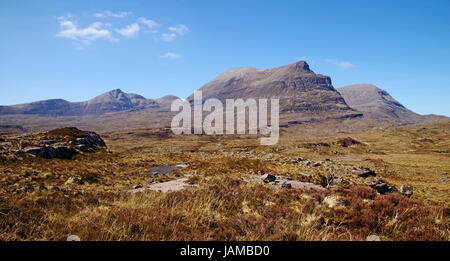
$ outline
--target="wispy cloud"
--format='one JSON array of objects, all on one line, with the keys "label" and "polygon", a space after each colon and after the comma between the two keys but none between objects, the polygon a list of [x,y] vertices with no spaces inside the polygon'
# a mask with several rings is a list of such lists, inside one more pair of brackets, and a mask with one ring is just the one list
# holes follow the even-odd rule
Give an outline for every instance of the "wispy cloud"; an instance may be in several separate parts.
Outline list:
[{"label": "wispy cloud", "polygon": [[173,59],[177,59],[182,57],[182,56],[176,53],[168,52],[169,53],[164,53],[166,54],[159,56],[162,58]]},{"label": "wispy cloud", "polygon": [[335,65],[343,69],[347,69],[355,67],[355,65],[353,63],[345,61],[338,61],[330,59],[325,59],[325,62]]},{"label": "wispy cloud", "polygon": [[137,36],[140,30],[140,28],[139,24],[135,23],[129,25],[124,28],[120,29],[116,29],[116,32],[125,37],[129,38],[133,38]]},{"label": "wispy cloud", "polygon": [[116,13],[109,11],[111,10],[107,10],[102,12],[96,13],[93,16],[97,18],[124,18],[132,15],[132,12],[120,12]]},{"label": "wispy cloud", "polygon": [[185,25],[183,24],[178,25],[180,26],[174,27],[172,26],[168,28],[169,32],[160,34],[162,35],[160,39],[167,42],[171,42],[175,40],[178,34],[179,35],[183,35],[189,32],[189,28]]},{"label": "wispy cloud", "polygon": [[161,36],[161,40],[168,42],[171,42],[175,40],[176,36],[176,34],[174,33],[163,33]]},{"label": "wispy cloud", "polygon": [[95,22],[84,28],[80,28],[71,20],[71,16],[62,16],[57,18],[60,25],[60,31],[56,36],[66,38],[80,42],[84,44],[89,44],[93,41],[100,39],[105,39],[112,42],[118,42],[119,40],[113,37],[111,31],[105,29],[106,25],[100,22]]},{"label": "wispy cloud", "polygon": [[180,35],[184,35],[185,33],[189,32],[189,28],[185,25],[183,24],[178,25],[180,26],[174,27],[169,27],[169,31],[176,33]]},{"label": "wispy cloud", "polygon": [[143,18],[145,17],[140,17],[136,20],[140,23],[144,25],[145,25],[148,30],[145,31],[147,32],[151,32],[153,33],[158,31],[154,29],[161,26],[161,25],[154,21],[149,19]]}]

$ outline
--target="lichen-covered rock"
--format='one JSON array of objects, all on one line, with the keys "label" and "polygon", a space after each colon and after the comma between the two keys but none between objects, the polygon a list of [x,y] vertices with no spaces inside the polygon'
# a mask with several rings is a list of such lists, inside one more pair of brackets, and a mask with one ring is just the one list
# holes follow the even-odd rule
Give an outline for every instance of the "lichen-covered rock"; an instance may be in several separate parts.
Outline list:
[{"label": "lichen-covered rock", "polygon": [[413,194],[413,190],[412,186],[404,184],[402,184],[398,189],[399,192],[404,195],[408,197],[411,197]]}]

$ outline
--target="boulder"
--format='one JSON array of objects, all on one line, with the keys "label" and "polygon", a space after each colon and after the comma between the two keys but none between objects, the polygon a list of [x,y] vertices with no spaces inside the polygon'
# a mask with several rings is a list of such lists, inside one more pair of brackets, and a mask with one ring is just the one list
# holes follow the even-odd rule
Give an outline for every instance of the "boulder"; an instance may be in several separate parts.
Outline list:
[{"label": "boulder", "polygon": [[78,145],[76,145],[75,148],[83,152],[88,152],[90,147],[88,145],[80,144]]},{"label": "boulder", "polygon": [[367,235],[366,241],[381,241],[381,239],[376,235],[369,235],[368,237]]},{"label": "boulder", "polygon": [[157,166],[152,168],[151,167],[150,171],[145,173],[147,175],[163,175],[170,174],[175,170],[178,168],[175,166]]},{"label": "boulder", "polygon": [[55,147],[54,149],[56,153],[56,158],[65,159],[71,159],[72,157],[76,152],[73,148],[66,146],[57,146],[59,147]]},{"label": "boulder", "polygon": [[86,131],[87,135],[86,139],[87,138],[91,145],[97,145],[102,147],[106,147],[106,145],[102,138],[97,134],[94,132],[87,132]]},{"label": "boulder", "polygon": [[314,167],[318,167],[322,165],[320,162],[317,162],[312,165]]},{"label": "boulder", "polygon": [[402,184],[398,189],[399,192],[404,195],[408,197],[411,197],[413,194],[413,190],[412,186],[406,184]]},{"label": "boulder", "polygon": [[86,138],[77,138],[76,141],[77,143],[83,145],[90,146],[90,143],[88,139]]},{"label": "boulder", "polygon": [[23,152],[29,153],[42,158],[51,159],[57,158],[62,159],[71,159],[72,157],[76,152],[73,148],[66,146],[60,146],[56,147],[40,147],[26,148]]},{"label": "boulder", "polygon": [[26,148],[24,151],[24,152],[32,154],[38,157],[49,159],[51,159],[56,158],[56,154],[57,156],[55,149],[52,147],[34,147],[32,148]]},{"label": "boulder", "polygon": [[264,181],[263,179],[264,183],[266,183],[275,182],[276,180],[276,176],[269,174],[264,178]]},{"label": "boulder", "polygon": [[367,185],[376,190],[378,193],[383,194],[387,193],[388,192],[392,192],[392,187],[390,186],[380,178],[375,177],[367,183]]},{"label": "boulder", "polygon": [[363,167],[359,167],[353,170],[352,169],[352,174],[357,175],[357,176],[365,178],[366,177],[371,177],[369,176],[375,177],[376,175],[374,171]]},{"label": "boulder", "polygon": [[290,183],[285,182],[282,184],[282,188],[292,189],[290,188],[292,188],[292,184]]},{"label": "boulder", "polygon": [[71,235],[67,237],[67,241],[80,241],[80,237],[76,235]]}]

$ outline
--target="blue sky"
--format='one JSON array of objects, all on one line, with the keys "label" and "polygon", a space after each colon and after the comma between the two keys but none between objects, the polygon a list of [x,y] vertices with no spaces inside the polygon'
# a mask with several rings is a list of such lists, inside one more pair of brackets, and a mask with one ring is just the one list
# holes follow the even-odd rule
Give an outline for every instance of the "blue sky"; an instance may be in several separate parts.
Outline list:
[{"label": "blue sky", "polygon": [[251,66],[258,68],[272,68],[304,59],[315,72],[331,76],[334,87],[357,83],[372,83],[385,90],[407,107],[421,114],[435,113],[450,116],[450,1],[242,1],[225,0],[221,1],[121,1],[103,0],[51,1],[18,0],[0,2],[0,102],[2,106],[53,98],[62,98],[71,101],[82,101],[116,88],[154,98],[169,94],[185,97],[230,67]]}]

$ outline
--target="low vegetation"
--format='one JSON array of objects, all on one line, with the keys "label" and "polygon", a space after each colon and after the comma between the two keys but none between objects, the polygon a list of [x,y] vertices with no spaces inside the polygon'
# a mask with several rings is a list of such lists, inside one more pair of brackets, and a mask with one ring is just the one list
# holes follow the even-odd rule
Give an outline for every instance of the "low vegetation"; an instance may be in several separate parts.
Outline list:
[{"label": "low vegetation", "polygon": [[[277,146],[260,146],[258,140],[251,136],[176,136],[163,129],[147,129],[101,133],[109,149],[75,155],[71,160],[39,158],[19,151],[3,149],[0,154],[0,240],[65,240],[69,235],[76,234],[83,240],[365,240],[370,235],[377,235],[383,240],[450,240],[450,197],[449,160],[450,122],[372,131],[353,135],[316,137],[284,135]],[[314,183],[323,187],[319,190],[291,188],[256,182],[249,177],[267,174],[282,176],[294,181]],[[393,188],[393,192],[381,194],[366,184],[370,177],[360,177],[351,173],[358,166],[372,170]],[[183,178],[188,177],[187,182],[192,187],[168,192],[145,190],[130,194],[131,189]],[[149,174],[150,169],[157,166],[175,166],[182,164],[186,166],[165,174]],[[72,128],[47,133],[46,139],[77,135]],[[395,190],[402,184],[410,184],[415,191],[410,199]],[[7,142],[13,137],[6,134],[2,138]]]}]

